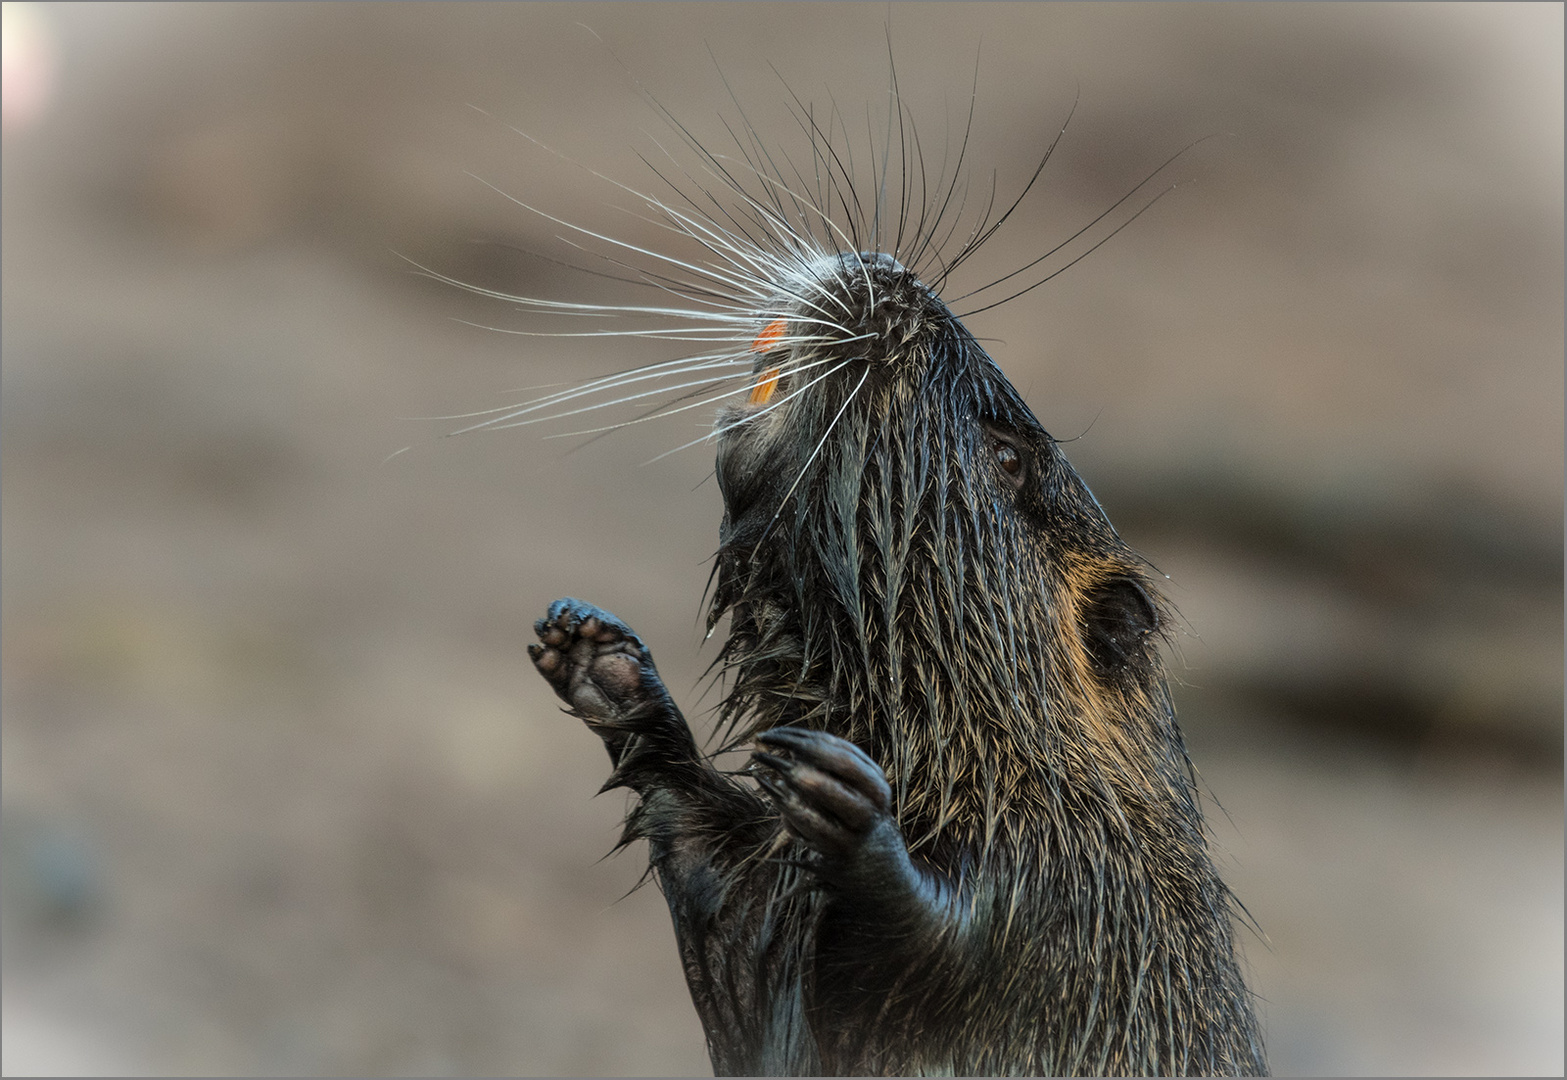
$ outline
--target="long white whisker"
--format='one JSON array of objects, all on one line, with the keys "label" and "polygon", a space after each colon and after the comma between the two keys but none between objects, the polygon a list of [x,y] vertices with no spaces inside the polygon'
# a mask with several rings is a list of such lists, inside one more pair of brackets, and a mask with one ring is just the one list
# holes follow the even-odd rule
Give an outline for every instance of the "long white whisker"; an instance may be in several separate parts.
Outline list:
[{"label": "long white whisker", "polygon": [[[737,327],[754,327],[759,315],[764,317],[775,313],[737,304],[731,305],[732,313],[632,305],[610,305],[555,301],[506,293],[473,285],[440,273],[398,253],[398,257],[402,258],[425,276],[471,293],[554,314],[584,315],[595,317],[633,315],[705,321]],[[459,319],[454,321],[484,329],[521,336],[607,336],[646,337],[669,336],[682,332],[696,333],[703,328],[646,330],[563,332],[534,332],[492,327]],[[777,315],[848,334],[848,329],[833,321],[790,312],[776,312]],[[710,331],[716,335],[724,332],[721,326]]]},{"label": "long white whisker", "polygon": [[[535,410],[562,403],[583,396],[654,378],[678,377],[687,373],[725,365],[751,365],[754,361],[749,349],[744,354],[732,350],[690,356],[638,366],[582,382],[565,383],[567,388],[526,402],[460,414],[405,418],[428,421],[459,420],[502,413],[520,415],[519,409]],[[809,345],[825,340],[817,337],[795,336],[778,339],[778,346]],[[547,385],[530,389],[548,389]]]},{"label": "long white whisker", "polygon": [[[771,207],[757,199],[738,185],[733,178],[710,167],[704,167],[703,171],[742,199],[758,216],[758,222],[773,239],[782,241],[794,248],[795,272],[789,276],[801,281],[848,312],[848,308],[841,299],[822,289],[811,269],[828,253],[796,230]],[[836,232],[847,248],[852,250],[854,242],[813,201],[800,195],[778,180],[760,171],[748,161],[737,160],[727,155],[709,155],[714,162],[729,161],[782,192],[794,203],[815,212],[829,229]],[[688,179],[694,179],[656,139],[649,137]],[[783,256],[774,256],[761,262],[763,269],[777,269]],[[817,310],[823,309],[804,295],[795,298]]]},{"label": "long white whisker", "polygon": [[[504,335],[552,338],[587,338],[618,337],[713,343],[728,341],[744,347],[754,338],[754,333],[736,334],[736,327],[655,328],[595,331],[532,331],[492,325],[459,318],[452,318],[455,323]],[[744,330],[754,331],[754,319],[748,319]]]},{"label": "long white whisker", "polygon": [[[739,372],[680,385],[659,387],[648,391],[601,403],[582,409],[524,422],[528,423],[557,419],[594,409],[605,408],[646,398],[693,386],[701,386],[737,377]],[[662,409],[647,416],[599,428],[551,435],[547,438],[558,438],[598,433],[681,412],[720,400],[739,392],[751,390],[753,384],[748,382],[747,385],[706,401],[683,405],[678,408]],[[785,375],[792,376],[834,362],[830,359],[819,359],[794,365],[780,370],[780,377]],[[755,415],[762,415],[796,395],[801,391],[796,391],[746,420],[753,419]],[[800,389],[805,389],[819,381],[825,374]],[[718,432],[711,432],[708,437],[714,436]],[[841,361],[840,365],[847,363],[853,361]]]},{"label": "long white whisker", "polygon": [[649,284],[693,301],[721,308],[727,307],[733,310],[743,310],[748,306],[738,298],[719,291],[720,287],[732,290],[754,301],[764,299],[771,294],[763,276],[752,274],[711,244],[693,234],[690,229],[652,220],[650,224],[695,241],[712,254],[733,266],[739,277],[726,277],[714,271],[696,271],[698,277],[709,280],[687,280],[641,267],[588,247],[565,236],[556,239],[570,247],[634,273],[643,284]]},{"label": "long white whisker", "polygon": [[[798,283],[829,297],[848,314],[850,309],[838,298],[821,290],[810,271],[810,267],[824,256],[821,251],[806,245],[791,232],[780,232],[786,223],[779,221],[775,223],[763,222],[763,226],[776,238],[797,241],[795,245],[798,250],[789,256],[795,265],[787,266],[785,255],[763,252],[756,254],[741,248],[730,248],[749,264],[763,272],[763,279],[769,282],[772,292],[782,291],[799,303],[821,313],[825,325],[836,326],[828,317],[826,309],[798,287],[790,288],[784,285],[783,279]],[[688,221],[714,236],[722,243],[729,235],[720,230],[710,229],[705,222],[690,219],[681,213],[681,221]],[[707,174],[733,188],[733,182],[709,169]],[[751,198],[745,192],[735,189],[742,198]],[[713,252],[721,257],[726,257],[721,250]],[[666,207],[667,213],[676,213]],[[687,179],[691,179],[690,174],[686,172]],[[713,248],[704,242],[704,247]],[[693,235],[688,229],[686,235]],[[844,328],[836,327],[846,333]]]},{"label": "long white whisker", "polygon": [[[558,397],[554,400],[531,404],[509,413],[451,433],[457,435],[480,429],[498,430],[557,420],[571,416],[654,397],[693,387],[703,386],[739,377],[748,372],[728,372],[674,385],[663,385],[608,401],[598,402],[574,409],[526,419],[516,419],[550,405],[562,404],[570,398],[582,397],[582,392]],[[748,369],[752,365],[749,357],[738,357],[726,362],[720,361],[705,365],[697,365],[668,374],[683,374],[709,367],[734,366],[743,361]],[[642,380],[638,377],[626,380],[620,384],[606,383],[591,387],[591,393]],[[631,424],[640,420],[589,431],[565,433],[554,437],[578,434],[589,434]],[[831,361],[819,360],[788,369],[792,371],[805,370]],[[655,415],[668,415],[694,406],[685,406],[680,409],[659,412]],[[727,393],[711,400],[721,400]]]},{"label": "long white whisker", "polygon": [[677,209],[653,196],[638,195],[675,223],[664,227],[696,240],[714,254],[722,258],[736,271],[760,283],[763,291],[770,291],[774,284],[767,272],[776,266],[776,257],[748,240],[745,244],[739,243],[734,235],[702,218]]},{"label": "long white whisker", "polygon": [[[600,241],[613,247],[647,257],[659,263],[675,266],[702,277],[721,282],[742,292],[761,297],[761,292],[753,286],[749,287],[744,281],[719,272],[716,268],[702,266],[621,240],[606,235],[557,217],[525,202],[479,176],[469,173],[472,178],[523,209],[574,232]],[[656,199],[648,202],[656,205]]]},{"label": "long white whisker", "polygon": [[[620,337],[699,342],[732,342],[737,345],[747,346],[754,340],[757,323],[770,321],[774,313],[766,310],[736,320],[732,327],[653,328],[597,331],[532,331],[492,325],[459,318],[451,319],[456,323],[504,335],[552,338],[577,338]],[[834,323],[786,312],[778,312],[775,317],[817,326],[847,335],[850,329]],[[781,339],[786,341],[815,342],[850,340],[843,337],[828,338],[820,334]],[[736,335],[735,330],[745,331]]]},{"label": "long white whisker", "polygon": [[[711,375],[697,380],[671,385],[663,385],[610,401],[594,403],[574,409],[523,419],[518,418],[603,390],[616,388],[641,380],[631,379],[619,384],[603,384],[571,395],[518,407],[502,415],[450,433],[460,435],[475,430],[508,428],[555,420],[615,405],[741,376],[747,371],[733,371]],[[677,373],[682,374],[702,369],[694,367]],[[741,357],[727,366],[738,367]],[[716,363],[708,366],[717,367],[725,365]],[[745,366],[748,371],[750,364],[747,360]]]},{"label": "long white whisker", "polygon": [[699,438],[660,454],[642,464],[651,464],[680,451],[717,438],[728,431],[752,422],[799,396],[820,382],[853,363],[857,357],[841,361],[832,368],[790,394],[758,411],[730,424],[706,433]]},{"label": "long white whisker", "polygon": [[[779,256],[756,242],[735,217],[663,144],[656,136],[644,132],[678,171],[701,192],[705,195],[719,213],[739,229],[746,242],[754,249],[757,262],[763,271],[773,268]],[[776,224],[776,215],[771,215],[775,220],[771,222],[760,216],[747,219],[747,224],[760,228],[767,238],[793,248],[797,254],[815,254],[809,235],[786,227],[781,229]],[[744,198],[749,197],[735,179],[704,164],[701,171],[724,188]],[[700,209],[686,192],[671,184],[672,188],[700,214],[706,217],[706,212]],[[704,161],[719,161],[686,138],[687,143],[700,152]],[[728,240],[734,239],[731,234],[713,221],[720,235]],[[655,168],[655,174],[662,176]],[[754,208],[754,200],[749,200]]]},{"label": "long white whisker", "polygon": [[[546,435],[547,439],[567,438],[600,433],[627,427],[709,405],[751,390],[750,382],[717,395],[672,409],[660,409],[648,415],[621,422],[600,427]],[[625,403],[652,396],[664,392],[660,390],[636,395],[575,411],[583,412]],[[708,385],[722,380],[707,380],[693,385]],[[559,416],[537,419],[555,419],[574,414],[565,412]],[[537,420],[522,421],[522,424],[537,422]],[[501,427],[520,426],[516,425],[501,425]],[[681,387],[667,388],[673,390]]]},{"label": "long white whisker", "polygon": [[856,386],[846,397],[842,405],[825,431],[821,439],[803,465],[796,479],[780,501],[778,508],[764,530],[752,552],[753,563],[761,544],[767,537],[783,511],[793,493],[805,477],[811,465],[835,427],[864,384],[871,370],[867,367]]},{"label": "long white whisker", "polygon": [[451,420],[511,411],[524,407],[533,408],[557,404],[581,396],[652,378],[677,377],[692,371],[726,363],[752,363],[750,357],[727,350],[719,353],[683,357],[673,360],[634,367],[582,382],[572,382],[563,390],[520,403],[463,414],[422,418],[433,420]]},{"label": "long white whisker", "polygon": [[[633,196],[650,206],[656,207],[678,221],[684,217],[655,197],[613,179],[579,162],[513,125],[507,125],[510,130],[553,155],[562,159],[600,180]],[[473,177],[500,194],[528,210],[573,230],[602,239],[613,245],[644,254],[661,261],[682,266],[700,275],[707,276],[707,271],[656,252],[647,252],[632,245],[593,233],[588,230],[551,216],[528,205],[478,177]],[[773,268],[765,253],[759,249],[745,258],[760,270]],[[723,245],[738,253],[734,237],[718,230],[714,235],[720,239]],[[773,283],[763,273],[753,278],[765,290]],[[711,231],[706,222],[696,221],[695,225],[702,229]],[[760,297],[763,291],[743,290]],[[713,270],[714,279],[721,279]],[[481,109],[477,109],[485,115],[490,115]],[[732,260],[727,260],[739,270]]]},{"label": "long white whisker", "polygon": [[[749,348],[743,353],[730,351],[686,357],[671,361],[637,367],[591,380],[537,400],[523,403],[530,407],[558,403],[591,393],[653,378],[676,377],[695,371],[718,366],[743,364],[749,366],[754,362],[752,352]],[[814,344],[822,340],[816,337],[789,337],[778,340],[780,345]],[[505,411],[497,408],[491,412]]]},{"label": "long white whisker", "polygon": [[[810,200],[804,199],[778,180],[752,168],[751,170],[762,182],[778,188],[791,198],[799,200],[809,209],[815,212],[822,222],[844,242],[846,250],[854,250],[854,241],[831,219],[828,211],[815,206]],[[723,155],[718,156],[723,160],[735,160]],[[753,199],[749,200],[756,205],[766,207]],[[749,198],[742,191],[740,197]],[[787,223],[779,223],[785,227]]]},{"label": "long white whisker", "polygon": [[[747,384],[728,390],[721,394],[674,408],[665,409],[661,408],[653,413],[626,421],[601,427],[547,435],[547,439],[564,438],[595,434],[619,429],[662,418],[693,409],[703,407],[752,390],[752,383]],[[619,404],[615,402],[605,404]]]},{"label": "long white whisker", "polygon": [[[430,279],[453,286],[473,294],[524,306],[561,313],[595,315],[644,315],[720,322],[740,320],[740,315],[684,309],[625,305],[611,305],[547,300],[505,293],[464,282],[433,270],[408,257],[398,255]],[[736,311],[744,310],[737,306]]]}]

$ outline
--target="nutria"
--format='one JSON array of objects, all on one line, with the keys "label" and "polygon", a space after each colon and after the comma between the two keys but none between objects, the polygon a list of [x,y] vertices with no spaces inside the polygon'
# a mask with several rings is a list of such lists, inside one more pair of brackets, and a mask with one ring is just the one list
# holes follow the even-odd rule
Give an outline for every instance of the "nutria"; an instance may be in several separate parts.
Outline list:
[{"label": "nutria", "polygon": [[[1262,1037],[1233,950],[1234,902],[1211,862],[1194,776],[1167,690],[1159,646],[1172,620],[1146,563],[1123,542],[1058,445],[937,291],[999,223],[976,225],[955,258],[938,255],[956,180],[917,200],[905,171],[903,211],[887,211],[883,194],[857,201],[853,171],[827,128],[801,108],[816,170],[782,170],[755,140],[736,139],[745,164],[688,143],[736,198],[726,211],[640,196],[710,255],[706,262],[670,257],[659,287],[696,299],[724,345],[671,371],[688,374],[724,363],[739,368],[744,400],[719,414],[716,473],[724,503],[708,628],[729,617],[719,721],[729,746],[755,746],[744,773],[722,772],[699,747],[640,638],[611,614],[572,598],[551,604],[529,653],[551,686],[606,744],[613,768],[606,786],[635,792],[622,843],[646,839],[716,1074],[1264,1074]],[[901,117],[876,181],[886,191],[887,159],[910,142]],[[650,375],[646,368],[600,384],[621,387]]]}]

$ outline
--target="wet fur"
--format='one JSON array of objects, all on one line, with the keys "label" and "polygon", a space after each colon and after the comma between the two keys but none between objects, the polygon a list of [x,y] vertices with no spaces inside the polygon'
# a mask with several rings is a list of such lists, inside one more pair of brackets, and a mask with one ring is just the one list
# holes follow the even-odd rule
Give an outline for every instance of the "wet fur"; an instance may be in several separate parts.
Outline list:
[{"label": "wet fur", "polygon": [[1232,898],[1212,866],[1194,778],[1168,696],[1158,644],[1170,617],[1142,560],[1125,545],[1050,435],[934,288],[990,234],[981,223],[949,262],[936,255],[957,181],[939,181],[914,209],[908,170],[897,220],[876,199],[853,200],[854,178],[825,130],[802,107],[816,183],[777,167],[750,129],[734,160],[691,145],[738,209],[713,211],[648,200],[716,254],[709,276],[657,277],[663,287],[734,311],[729,363],[743,393],[773,370],[780,380],[768,404],[732,404],[719,416],[717,475],[726,503],[708,624],[730,623],[718,663],[727,690],[718,714],[730,746],[756,746],[748,778],[722,774],[698,748],[639,638],[607,613],[578,601],[559,601],[541,621],[533,659],[562,696],[605,740],[614,768],[606,785],[637,792],[623,841],[648,840],[651,871],[669,903],[684,968],[717,1074],[1225,1074],[1266,1072],[1262,1042],[1232,945]]}]

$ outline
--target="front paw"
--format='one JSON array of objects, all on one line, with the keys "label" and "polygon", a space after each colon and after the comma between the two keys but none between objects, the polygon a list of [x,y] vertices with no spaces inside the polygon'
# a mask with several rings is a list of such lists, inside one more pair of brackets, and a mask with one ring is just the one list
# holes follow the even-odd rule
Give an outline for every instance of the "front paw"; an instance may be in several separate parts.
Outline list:
[{"label": "front paw", "polygon": [[786,827],[810,847],[837,862],[859,854],[872,836],[897,831],[890,812],[891,791],[881,768],[865,752],[851,742],[825,732],[783,726],[756,736],[761,749],[752,754],[750,772],[775,803]]},{"label": "front paw", "polygon": [[663,691],[648,651],[639,638],[615,616],[581,600],[566,598],[554,602],[534,627],[541,641],[528,645],[528,652],[539,672],[578,716],[590,721],[613,724],[635,714]]}]

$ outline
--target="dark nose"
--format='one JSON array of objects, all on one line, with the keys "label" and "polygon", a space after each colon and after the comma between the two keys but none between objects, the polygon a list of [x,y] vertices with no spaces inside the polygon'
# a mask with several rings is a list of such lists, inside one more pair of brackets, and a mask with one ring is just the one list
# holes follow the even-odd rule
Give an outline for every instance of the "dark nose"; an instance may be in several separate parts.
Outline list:
[{"label": "dark nose", "polygon": [[862,268],[881,273],[905,273],[906,269],[894,257],[882,252],[865,251],[857,253],[847,252],[838,255],[846,270],[852,273],[862,272]]}]

